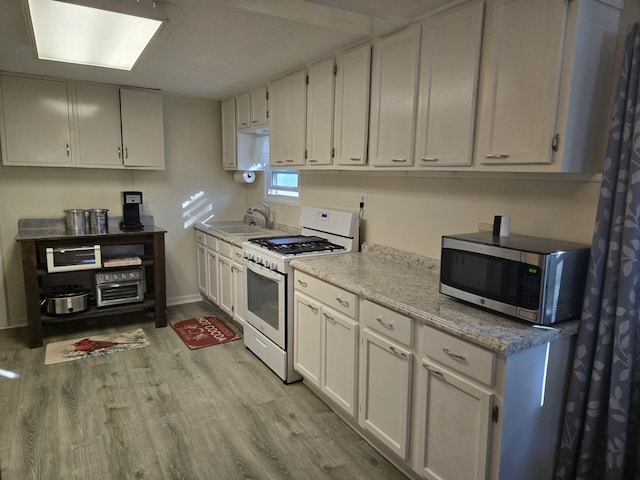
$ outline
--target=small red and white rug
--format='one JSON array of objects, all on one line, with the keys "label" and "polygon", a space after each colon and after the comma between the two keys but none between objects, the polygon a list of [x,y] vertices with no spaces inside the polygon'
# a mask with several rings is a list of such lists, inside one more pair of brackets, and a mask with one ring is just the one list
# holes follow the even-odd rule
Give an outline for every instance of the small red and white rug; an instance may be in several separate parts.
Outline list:
[{"label": "small red and white rug", "polygon": [[221,344],[236,340],[240,338],[234,331],[218,318],[214,316],[204,316],[180,321],[171,324],[171,326],[188,348],[193,350],[213,345]]}]

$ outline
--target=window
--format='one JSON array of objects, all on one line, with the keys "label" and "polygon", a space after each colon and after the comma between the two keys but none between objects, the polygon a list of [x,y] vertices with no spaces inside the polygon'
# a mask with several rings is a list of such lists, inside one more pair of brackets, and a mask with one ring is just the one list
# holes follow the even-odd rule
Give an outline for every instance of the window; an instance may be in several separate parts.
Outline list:
[{"label": "window", "polygon": [[298,204],[300,195],[299,188],[299,175],[298,171],[286,170],[275,170],[267,169],[267,179],[266,185],[267,191],[267,196],[273,201],[277,202]]}]

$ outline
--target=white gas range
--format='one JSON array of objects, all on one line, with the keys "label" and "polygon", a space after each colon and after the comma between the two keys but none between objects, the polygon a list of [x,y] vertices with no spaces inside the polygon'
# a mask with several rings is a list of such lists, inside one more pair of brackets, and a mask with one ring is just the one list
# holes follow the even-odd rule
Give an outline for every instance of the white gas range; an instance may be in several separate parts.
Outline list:
[{"label": "white gas range", "polygon": [[293,369],[293,268],[289,265],[290,259],[333,254],[356,252],[359,248],[359,231],[360,219],[357,214],[302,206],[300,217],[301,235],[252,239],[243,243],[243,253],[246,275],[246,294],[244,340],[245,345],[287,384],[302,379]]}]

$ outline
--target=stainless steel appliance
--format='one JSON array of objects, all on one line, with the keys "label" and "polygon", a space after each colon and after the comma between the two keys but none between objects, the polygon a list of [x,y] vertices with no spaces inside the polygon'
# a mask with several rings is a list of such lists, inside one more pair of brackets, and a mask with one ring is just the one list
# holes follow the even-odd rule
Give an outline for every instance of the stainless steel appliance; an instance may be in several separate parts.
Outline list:
[{"label": "stainless steel appliance", "polygon": [[502,313],[537,324],[547,324],[580,317],[589,260],[590,250],[589,245],[550,239],[516,235],[505,237],[495,236],[490,232],[442,236],[440,275],[440,292],[447,295]]},{"label": "stainless steel appliance", "polygon": [[41,307],[45,306],[47,315],[53,316],[68,315],[85,311],[89,308],[89,301],[90,289],[83,288],[80,286],[58,286],[47,291],[44,298],[41,301]]},{"label": "stainless steel appliance", "polygon": [[301,235],[253,239],[243,243],[243,252],[246,276],[246,294],[244,340],[245,346],[255,354],[287,384],[302,379],[293,369],[292,343],[293,339],[293,270],[289,263],[291,259],[322,255],[345,253],[359,251],[359,218],[357,214],[302,206],[300,218]]},{"label": "stainless steel appliance", "polygon": [[49,247],[45,249],[47,270],[49,273],[58,272],[65,272],[83,270],[97,269],[101,268],[101,249],[100,245],[95,245],[91,246],[74,247],[70,248],[62,247],[57,248]]},{"label": "stainless steel appliance", "polygon": [[145,283],[144,282],[144,270],[141,268],[130,268],[118,270],[103,270],[95,274],[96,292],[96,305],[98,308],[124,304],[140,302],[144,300]]}]

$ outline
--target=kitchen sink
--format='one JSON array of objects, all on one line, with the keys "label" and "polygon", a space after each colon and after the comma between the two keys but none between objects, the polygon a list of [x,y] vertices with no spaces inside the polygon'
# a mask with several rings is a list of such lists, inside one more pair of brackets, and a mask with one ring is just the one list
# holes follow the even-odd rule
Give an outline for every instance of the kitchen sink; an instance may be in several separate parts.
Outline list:
[{"label": "kitchen sink", "polygon": [[257,237],[264,236],[285,235],[286,233],[275,230],[267,229],[257,226],[249,225],[242,222],[204,222],[201,225],[211,230],[230,235],[242,237]]}]

